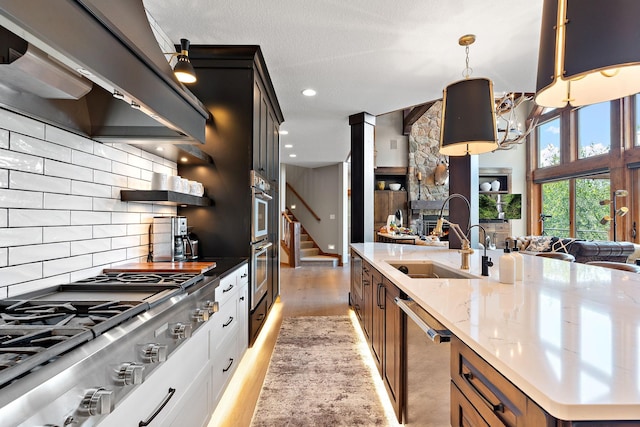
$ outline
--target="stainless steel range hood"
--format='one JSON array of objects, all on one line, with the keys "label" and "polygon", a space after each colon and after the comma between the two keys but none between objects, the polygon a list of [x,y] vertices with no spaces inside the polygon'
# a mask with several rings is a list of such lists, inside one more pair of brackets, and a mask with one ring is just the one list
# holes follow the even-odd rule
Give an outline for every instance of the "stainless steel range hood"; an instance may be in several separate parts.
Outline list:
[{"label": "stainless steel range hood", "polygon": [[[0,23],[5,33],[0,38],[6,59],[0,68],[7,67],[7,71],[0,71],[0,106],[105,142],[123,142],[139,144],[163,142],[177,144],[203,144],[205,140],[205,123],[210,113],[175,77],[153,34],[141,0],[54,0],[46,1],[24,0],[0,0]],[[12,43],[21,43],[25,44],[11,52],[19,59],[9,57],[8,49]],[[33,74],[25,73],[24,68],[34,68]],[[21,69],[16,65],[21,62],[28,64]],[[120,100],[113,97],[115,92],[121,94]]]}]

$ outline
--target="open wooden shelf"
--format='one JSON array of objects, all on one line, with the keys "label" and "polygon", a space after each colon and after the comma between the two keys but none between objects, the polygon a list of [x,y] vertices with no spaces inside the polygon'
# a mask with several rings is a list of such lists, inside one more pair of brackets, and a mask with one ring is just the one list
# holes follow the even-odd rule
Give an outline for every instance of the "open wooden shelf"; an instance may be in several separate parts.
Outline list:
[{"label": "open wooden shelf", "polygon": [[209,206],[211,205],[211,198],[196,196],[188,194],[164,190],[121,190],[121,201],[130,201],[175,205]]}]

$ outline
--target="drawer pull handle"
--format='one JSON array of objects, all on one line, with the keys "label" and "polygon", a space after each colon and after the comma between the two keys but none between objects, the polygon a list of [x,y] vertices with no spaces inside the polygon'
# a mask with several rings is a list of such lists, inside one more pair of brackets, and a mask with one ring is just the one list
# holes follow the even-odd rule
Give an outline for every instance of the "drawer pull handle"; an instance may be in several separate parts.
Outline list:
[{"label": "drawer pull handle", "polygon": [[232,290],[234,286],[232,283],[230,286],[229,284],[229,287],[225,289],[223,289],[223,293],[226,293]]},{"label": "drawer pull handle", "polygon": [[265,316],[266,315],[261,313],[256,319],[257,322],[261,322],[265,317]]},{"label": "drawer pull handle", "polygon": [[230,316],[227,322],[222,325],[223,327],[223,328],[228,326],[233,322],[234,318]]},{"label": "drawer pull handle", "polygon": [[240,296],[240,301],[244,301],[245,299],[245,298],[243,295],[241,298]]},{"label": "drawer pull handle", "polygon": [[139,427],[144,427],[149,425],[155,418],[164,408],[175,394],[176,390],[175,388],[169,388],[168,393],[166,396],[150,417],[146,420],[139,422]]},{"label": "drawer pull handle", "polygon": [[248,275],[248,273],[245,273],[241,275],[241,278],[246,278]]},{"label": "drawer pull handle", "polygon": [[494,404],[487,398],[473,385],[472,381],[474,378],[473,372],[466,372],[468,373],[463,373],[463,377],[465,381],[475,392],[488,407],[494,412],[504,412],[505,408],[503,403]]},{"label": "drawer pull handle", "polygon": [[223,372],[225,372],[229,371],[229,370],[233,364],[234,360],[235,359],[231,358],[229,359],[229,363],[226,368],[223,368]]}]

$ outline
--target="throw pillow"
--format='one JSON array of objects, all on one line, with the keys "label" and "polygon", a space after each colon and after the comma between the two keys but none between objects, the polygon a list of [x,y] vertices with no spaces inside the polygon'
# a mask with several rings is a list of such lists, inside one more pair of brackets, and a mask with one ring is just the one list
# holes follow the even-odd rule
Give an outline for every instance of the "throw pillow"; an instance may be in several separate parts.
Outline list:
[{"label": "throw pillow", "polygon": [[551,237],[541,236],[542,237],[537,237],[531,240],[531,242],[526,249],[529,251],[538,252],[542,252],[549,251],[551,246]]},{"label": "throw pillow", "polygon": [[552,244],[551,247],[551,251],[554,252],[560,252],[569,253],[571,246],[576,240],[575,238],[565,238],[563,239],[559,239]]}]

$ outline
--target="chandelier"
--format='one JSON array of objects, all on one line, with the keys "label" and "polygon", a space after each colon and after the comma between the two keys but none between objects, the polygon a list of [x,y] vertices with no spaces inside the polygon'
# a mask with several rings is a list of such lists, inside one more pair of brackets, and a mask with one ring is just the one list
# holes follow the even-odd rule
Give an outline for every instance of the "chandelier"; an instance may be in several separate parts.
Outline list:
[{"label": "chandelier", "polygon": [[497,150],[509,150],[525,142],[528,136],[535,127],[537,123],[537,115],[531,113],[526,119],[523,125],[522,118],[518,115],[519,109],[527,108],[529,102],[533,100],[533,94],[510,92],[505,94],[500,98],[496,98],[496,106]]}]

